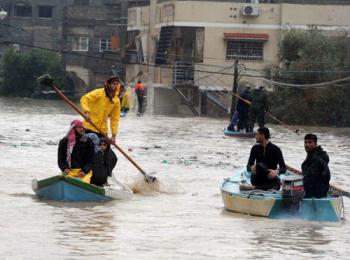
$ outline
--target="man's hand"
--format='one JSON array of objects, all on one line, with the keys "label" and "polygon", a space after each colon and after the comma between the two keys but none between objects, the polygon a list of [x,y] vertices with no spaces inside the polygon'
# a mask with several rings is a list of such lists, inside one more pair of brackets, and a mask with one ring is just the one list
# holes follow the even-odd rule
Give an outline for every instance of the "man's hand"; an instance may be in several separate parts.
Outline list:
[{"label": "man's hand", "polygon": [[255,174],[256,174],[256,167],[254,164],[252,167],[251,165],[251,169],[250,167],[252,173]]},{"label": "man's hand", "polygon": [[65,174],[69,174],[69,169],[67,167],[64,171]]},{"label": "man's hand", "polygon": [[116,135],[114,135],[116,134],[112,135],[111,139],[111,143],[114,144],[115,144],[116,139]]},{"label": "man's hand", "polygon": [[278,170],[277,169],[275,170],[269,169],[269,171],[268,178],[271,179],[276,178],[274,177],[278,176]]},{"label": "man's hand", "polygon": [[84,171],[79,171],[78,176],[81,178],[85,176],[85,175]]}]

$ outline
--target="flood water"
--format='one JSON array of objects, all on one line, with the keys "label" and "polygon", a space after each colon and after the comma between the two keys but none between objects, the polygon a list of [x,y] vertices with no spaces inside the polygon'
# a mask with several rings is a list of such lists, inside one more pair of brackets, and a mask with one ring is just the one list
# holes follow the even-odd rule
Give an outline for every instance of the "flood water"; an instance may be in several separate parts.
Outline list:
[{"label": "flood water", "polygon": [[[244,139],[223,138],[223,129],[227,124],[227,120],[204,118],[183,118],[156,116],[137,117],[132,113],[121,119],[117,143],[147,172],[154,172],[161,184],[161,192],[138,192],[131,201],[114,201],[102,204],[53,202],[40,200],[35,197],[30,185],[32,178],[42,179],[59,173],[56,161],[58,140],[66,134],[70,121],[79,117],[63,101],[48,101],[0,97],[0,259],[239,259],[350,259],[350,226],[347,220],[340,223],[327,223],[292,220],[273,220],[228,212],[224,209],[219,187],[223,179],[246,164],[254,139]],[[332,176],[332,182],[349,191],[350,173],[350,129],[304,128],[302,132],[312,131],[319,135],[319,142],[330,155]],[[272,141],[281,147],[287,163],[299,167],[305,156],[303,145],[303,135],[298,136],[284,127],[271,125]],[[142,174],[118,152],[119,161],[114,171],[120,180],[131,185],[140,180]],[[344,197],[346,218],[350,218],[350,200]]]}]

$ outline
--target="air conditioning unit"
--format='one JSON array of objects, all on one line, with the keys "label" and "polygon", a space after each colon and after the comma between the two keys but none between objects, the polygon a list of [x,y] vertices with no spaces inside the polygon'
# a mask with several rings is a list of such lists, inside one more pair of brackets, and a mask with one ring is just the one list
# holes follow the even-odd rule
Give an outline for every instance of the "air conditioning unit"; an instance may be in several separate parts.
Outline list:
[{"label": "air conditioning unit", "polygon": [[251,4],[245,4],[247,5],[243,5],[242,12],[243,16],[258,16],[259,14],[259,10],[257,5]]}]

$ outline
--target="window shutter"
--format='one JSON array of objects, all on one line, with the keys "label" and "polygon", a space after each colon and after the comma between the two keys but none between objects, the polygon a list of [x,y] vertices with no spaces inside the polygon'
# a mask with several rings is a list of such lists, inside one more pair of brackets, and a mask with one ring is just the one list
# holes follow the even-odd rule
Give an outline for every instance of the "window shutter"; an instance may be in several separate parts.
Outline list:
[{"label": "window shutter", "polygon": [[111,39],[111,49],[114,50],[119,49],[120,47],[120,37],[118,36],[112,36]]}]

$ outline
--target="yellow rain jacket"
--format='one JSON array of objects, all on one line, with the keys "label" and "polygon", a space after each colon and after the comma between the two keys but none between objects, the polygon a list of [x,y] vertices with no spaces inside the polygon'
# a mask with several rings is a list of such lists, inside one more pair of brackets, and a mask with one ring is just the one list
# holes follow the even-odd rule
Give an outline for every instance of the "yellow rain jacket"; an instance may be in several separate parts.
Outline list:
[{"label": "yellow rain jacket", "polygon": [[124,92],[122,100],[122,105],[121,103],[122,108],[128,108],[129,108],[129,110],[132,105],[131,99],[132,91],[132,90],[130,86],[127,86],[125,91]]},{"label": "yellow rain jacket", "polygon": [[[107,123],[109,114],[110,118],[110,126],[112,134],[115,135],[117,132],[119,123],[121,106],[120,105],[120,101],[118,96],[121,88],[120,84],[119,84],[115,95],[112,100],[113,104],[106,94],[104,88],[99,88],[92,91],[86,94],[80,99],[80,103],[82,108],[85,112],[89,112],[91,120],[101,131],[104,135],[108,135],[108,128]],[[96,132],[100,132],[84,119],[83,123],[83,127],[90,130]]]}]

